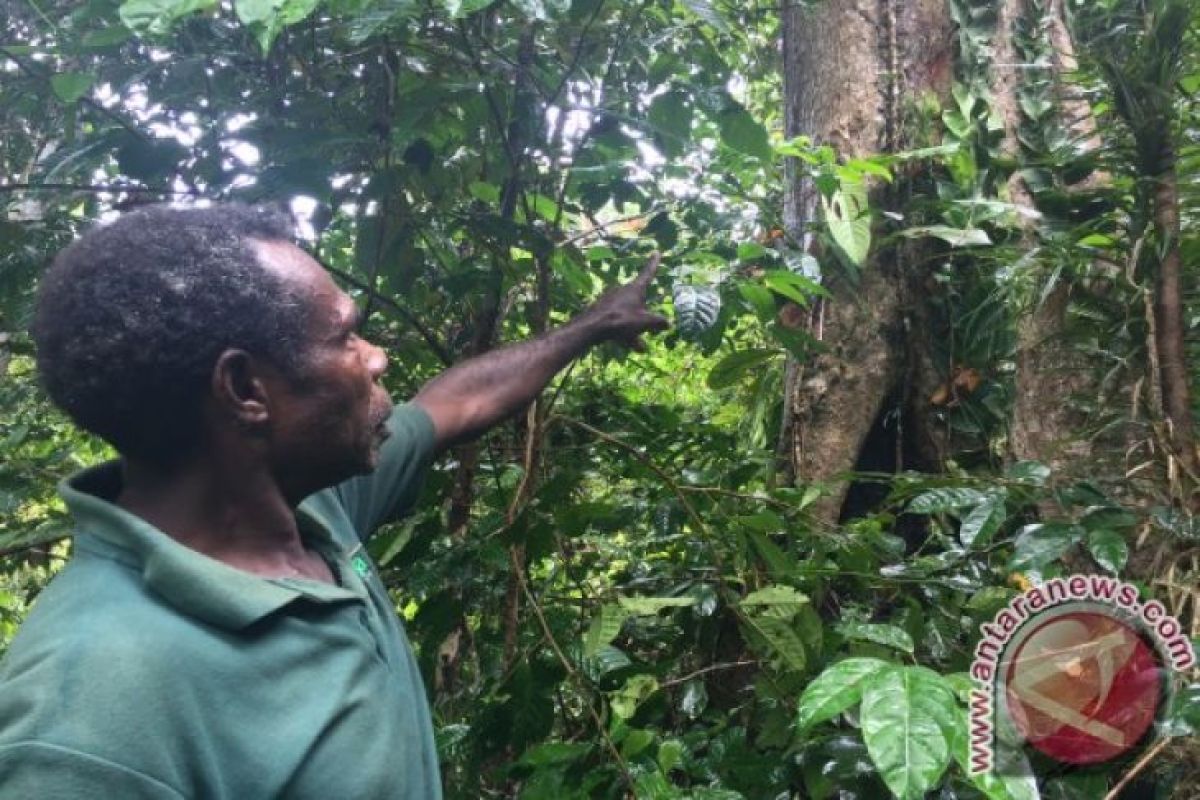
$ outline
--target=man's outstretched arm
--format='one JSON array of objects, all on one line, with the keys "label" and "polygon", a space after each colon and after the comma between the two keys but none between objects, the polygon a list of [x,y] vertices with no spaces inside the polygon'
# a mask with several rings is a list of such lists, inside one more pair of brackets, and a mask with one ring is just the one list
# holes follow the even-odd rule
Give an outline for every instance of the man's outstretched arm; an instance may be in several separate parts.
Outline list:
[{"label": "man's outstretched arm", "polygon": [[436,450],[471,439],[526,407],[561,369],[592,346],[605,341],[616,341],[634,349],[642,350],[641,333],[664,330],[668,325],[666,319],[645,309],[647,290],[657,271],[659,256],[655,253],[636,279],[605,294],[593,305],[565,325],[535,339],[499,349],[458,364],[427,383],[411,401],[429,414],[434,424]]}]

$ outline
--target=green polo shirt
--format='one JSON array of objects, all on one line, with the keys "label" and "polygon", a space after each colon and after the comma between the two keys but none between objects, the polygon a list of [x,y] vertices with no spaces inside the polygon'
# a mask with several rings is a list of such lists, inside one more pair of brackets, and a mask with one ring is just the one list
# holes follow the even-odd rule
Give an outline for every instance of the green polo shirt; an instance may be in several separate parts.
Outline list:
[{"label": "green polo shirt", "polygon": [[251,800],[258,798],[440,798],[441,789],[430,715],[417,666],[390,599],[361,543],[378,525],[408,511],[433,448],[434,428],[426,412],[412,405],[397,408],[376,472],[309,497],[296,510],[306,544],[326,557],[339,581],[337,586],[304,579],[268,579],[241,571],[189,549],[113,503],[122,479],[116,462],[86,470],[60,487],[77,525],[73,558],[41,595],[0,666],[0,798],[155,798]]}]

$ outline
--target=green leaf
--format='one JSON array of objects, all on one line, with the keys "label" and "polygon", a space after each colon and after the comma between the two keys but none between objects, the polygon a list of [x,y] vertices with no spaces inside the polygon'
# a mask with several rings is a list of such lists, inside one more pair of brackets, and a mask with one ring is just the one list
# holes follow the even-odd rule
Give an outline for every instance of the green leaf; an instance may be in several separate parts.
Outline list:
[{"label": "green leaf", "polygon": [[841,182],[837,191],[828,200],[823,194],[821,200],[826,225],[835,243],[855,266],[861,267],[867,259],[871,242],[871,224],[866,184],[860,182]]},{"label": "green leaf", "polygon": [[618,602],[620,606],[631,614],[641,616],[653,615],[666,608],[688,607],[694,603],[693,597],[632,597],[618,596]]},{"label": "green leaf", "polygon": [[485,8],[491,4],[494,0],[443,0],[443,7],[451,18],[455,19],[467,16]]},{"label": "green leaf", "polygon": [[648,122],[660,136],[660,143],[668,155],[678,155],[683,152],[685,144],[690,137],[692,118],[692,109],[686,101],[686,94],[677,90],[671,90],[657,97],[652,101],[648,111]]},{"label": "green leaf", "polygon": [[588,753],[592,749],[590,744],[579,742],[546,742],[534,746],[527,750],[519,759],[518,763],[525,766],[539,767],[566,764],[576,761]]},{"label": "green leaf", "polygon": [[797,721],[798,728],[802,734],[820,723],[833,718],[860,702],[863,683],[882,669],[888,667],[887,662],[872,658],[849,658],[829,666],[806,687],[798,702]]},{"label": "green leaf", "polygon": [[725,357],[712,368],[707,379],[707,385],[714,390],[720,390],[728,388],[738,383],[744,375],[778,357],[780,351],[768,349],[749,349],[736,351]]},{"label": "green leaf", "polygon": [[541,0],[512,0],[512,5],[527,18],[534,20],[546,20],[548,17],[545,5]]},{"label": "green leaf", "polygon": [[217,6],[217,0],[126,0],[120,7],[118,13],[123,24],[132,31],[145,34],[160,35],[167,33],[175,21],[182,17],[200,11],[208,10]]},{"label": "green leaf", "polygon": [[611,643],[619,633],[625,621],[629,616],[628,610],[614,604],[605,604],[598,611],[585,635],[583,652],[584,656],[590,658],[596,656],[602,648]]},{"label": "green leaf", "polygon": [[801,673],[807,666],[807,656],[803,643],[791,618],[772,614],[755,614],[746,616],[744,622],[770,647],[770,656],[778,658],[784,668]]},{"label": "green leaf", "polygon": [[738,287],[738,291],[754,310],[761,322],[768,323],[774,319],[776,311],[776,306],[771,292],[763,286],[751,283],[740,283]]},{"label": "green leaf", "polygon": [[959,539],[965,547],[983,546],[989,543],[995,533],[1003,524],[1006,518],[1006,508],[1002,496],[982,504],[973,509],[963,520],[959,530]]},{"label": "green leaf", "polygon": [[829,293],[825,288],[803,275],[785,270],[771,270],[764,275],[764,281],[770,289],[801,305],[808,306],[813,297],[828,297]]},{"label": "green leaf", "polygon": [[721,140],[728,146],[742,153],[767,161],[773,157],[766,129],[746,110],[737,106],[721,112],[717,117]]},{"label": "green leaf", "polygon": [[1163,732],[1169,736],[1191,736],[1200,735],[1200,683],[1195,683],[1178,688],[1174,694],[1163,720]]},{"label": "green leaf", "polygon": [[792,578],[800,572],[799,565],[781,549],[764,533],[752,530],[748,534],[748,538],[766,565],[772,577],[778,579]]},{"label": "green leaf", "polygon": [[904,800],[918,800],[938,784],[949,762],[950,750],[945,731],[958,709],[952,692],[929,677],[928,672],[913,668],[893,667],[876,672],[864,682],[860,718],[863,741],[883,780],[895,796]]},{"label": "green leaf", "polygon": [[684,0],[684,4],[693,15],[722,33],[729,33],[729,25],[721,14],[709,0]]},{"label": "green leaf", "polygon": [[737,249],[737,259],[740,261],[748,261],[761,258],[770,254],[773,252],[757,242],[751,241],[746,241],[738,244]]},{"label": "green leaf", "polygon": [[742,599],[740,605],[744,607],[763,606],[768,606],[787,609],[789,614],[798,610],[802,606],[810,602],[808,597],[794,588],[783,586],[768,586],[754,592]]},{"label": "green leaf", "polygon": [[668,739],[660,744],[656,759],[660,768],[664,773],[668,773],[675,768],[682,764],[684,755],[686,751],[685,745],[678,739]]},{"label": "green leaf", "polygon": [[352,19],[348,27],[347,35],[352,44],[358,45],[394,23],[408,19],[419,11],[418,0],[377,0]]},{"label": "green leaf", "polygon": [[642,674],[629,677],[622,688],[610,693],[610,700],[614,714],[623,719],[628,719],[635,714],[638,706],[658,689],[658,680],[652,676]]},{"label": "green leaf", "polygon": [[67,105],[74,103],[83,97],[89,92],[95,81],[94,76],[83,73],[72,72],[53,75],[50,80],[53,91],[57,98]]},{"label": "green leaf", "polygon": [[[990,800],[1040,800],[1040,795],[1032,768],[1026,756],[1020,750],[1009,747],[1002,747],[995,753],[996,763],[992,771],[968,777],[974,786]],[[967,710],[961,708],[956,711],[954,723],[949,732],[949,741],[953,757],[965,773],[969,773],[970,761],[969,741],[967,735],[969,720]]]},{"label": "green leaf", "polygon": [[836,630],[849,640],[867,641],[893,648],[909,654],[914,653],[914,644],[910,634],[895,625],[854,622],[842,622],[836,626]]},{"label": "green leaf", "polygon": [[1084,532],[1079,526],[1061,523],[1045,523],[1025,526],[1014,542],[1014,554],[1011,561],[1011,566],[1014,570],[1022,571],[1044,567],[1060,557],[1074,544],[1083,538]]},{"label": "green leaf", "polygon": [[1092,529],[1086,533],[1085,545],[1088,551],[1098,564],[1110,572],[1117,574],[1123,569],[1128,557],[1128,545],[1125,539],[1119,532],[1109,529]]},{"label": "green leaf", "polygon": [[234,10],[239,20],[245,24],[249,25],[266,22],[273,19],[276,15],[276,0],[234,0]]},{"label": "green leaf", "polygon": [[1043,487],[1051,474],[1050,468],[1045,465],[1035,461],[1021,461],[1012,465],[1006,470],[1006,474],[1011,480]]},{"label": "green leaf", "polygon": [[941,488],[926,491],[914,498],[907,507],[908,513],[921,514],[932,514],[956,511],[977,506],[988,501],[990,497],[985,493],[978,490],[966,488]]},{"label": "green leaf", "polygon": [[944,240],[953,247],[985,246],[993,244],[985,231],[976,228],[960,229],[942,225],[913,227],[903,230],[901,234],[909,238],[920,238],[931,236]]}]

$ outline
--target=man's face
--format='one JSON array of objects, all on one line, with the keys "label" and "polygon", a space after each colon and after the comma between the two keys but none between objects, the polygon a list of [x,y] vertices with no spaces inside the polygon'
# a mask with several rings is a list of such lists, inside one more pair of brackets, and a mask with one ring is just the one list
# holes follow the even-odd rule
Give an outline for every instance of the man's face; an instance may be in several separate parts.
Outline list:
[{"label": "man's face", "polygon": [[270,381],[272,457],[278,473],[294,484],[315,490],[372,470],[377,464],[380,446],[388,435],[385,425],[393,406],[387,393],[378,382],[388,364],[384,350],[358,337],[359,312],[352,299],[337,287],[324,269],[300,249],[287,242],[259,242],[254,246],[263,265],[282,277],[308,303],[307,352],[301,354],[301,367],[297,376],[278,375]]}]

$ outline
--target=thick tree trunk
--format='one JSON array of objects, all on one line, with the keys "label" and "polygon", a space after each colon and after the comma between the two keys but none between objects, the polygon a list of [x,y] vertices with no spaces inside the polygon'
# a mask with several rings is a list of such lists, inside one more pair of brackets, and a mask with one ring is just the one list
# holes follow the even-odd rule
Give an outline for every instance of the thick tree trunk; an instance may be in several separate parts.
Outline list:
[{"label": "thick tree trunk", "polygon": [[[1096,368],[1069,339],[1068,314],[1071,297],[1081,289],[1066,272],[1058,277],[1056,283],[1017,318],[1017,339],[1015,392],[1009,441],[1009,456],[1015,460],[1034,460],[1046,464],[1056,476],[1067,479],[1094,476],[1093,448],[1086,434],[1088,419],[1076,400],[1083,396],[1095,396],[1099,391]],[[1074,50],[1059,1],[1053,0],[1047,6],[1044,18],[1032,21],[1045,33],[1051,52],[1055,99],[1060,121],[1081,147],[1094,148],[1101,146],[1088,100],[1062,79],[1077,69]],[[1022,121],[1018,97],[1023,70],[1015,67],[998,69],[992,94],[1005,119],[1005,151],[1013,155],[1019,154],[1018,130]],[[1002,64],[1020,64],[1021,58],[1007,43],[1013,42],[1013,29],[1030,11],[1025,0],[1006,0],[998,25],[997,60]],[[1035,203],[1018,174],[1008,184],[1014,202],[1032,208]],[[1093,175],[1085,183],[1104,179]],[[1055,511],[1047,506],[1042,513]]]},{"label": "thick tree trunk", "polygon": [[[945,0],[846,0],[805,7],[796,3],[784,12],[784,80],[786,132],[789,136],[806,135],[850,158],[897,147],[902,124],[899,97],[931,91],[943,94],[948,87],[953,48],[952,31]],[[829,485],[831,493],[814,508],[819,519],[836,522],[847,488],[839,476],[854,469],[866,439],[886,399],[901,385],[913,327],[902,298],[913,296],[907,285],[920,278],[899,265],[895,252],[887,252],[865,265],[858,285],[834,274],[824,280],[832,295],[813,317],[812,331],[828,349],[807,363],[789,365],[780,453],[788,455],[792,478]],[[793,241],[808,246],[806,231],[815,218],[816,188],[793,175],[785,196],[785,220]],[[872,202],[878,204],[883,193],[875,190]]]}]

